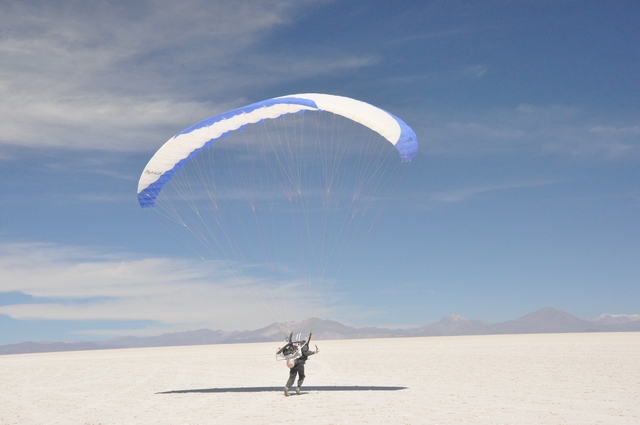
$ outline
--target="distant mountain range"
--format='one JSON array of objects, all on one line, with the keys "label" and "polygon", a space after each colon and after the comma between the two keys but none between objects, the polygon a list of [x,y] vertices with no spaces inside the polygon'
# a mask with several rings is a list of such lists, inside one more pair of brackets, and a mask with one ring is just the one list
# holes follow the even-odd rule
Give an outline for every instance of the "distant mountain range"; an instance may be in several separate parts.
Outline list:
[{"label": "distant mountain range", "polygon": [[28,342],[0,346],[0,354],[11,354],[106,349],[217,344],[282,341],[284,335],[291,331],[307,331],[313,322],[313,338],[317,340],[342,339],[414,337],[435,336],[509,334],[589,332],[609,332],[640,331],[640,314],[632,315],[620,315],[604,314],[592,319],[581,319],[559,310],[547,307],[516,319],[495,324],[478,320],[469,320],[454,314],[422,327],[406,330],[369,327],[361,328],[353,328],[332,320],[310,319],[300,322],[276,323],[254,331],[227,331],[203,329],[192,331],[170,333],[149,337],[139,337],[127,336],[99,342]]}]

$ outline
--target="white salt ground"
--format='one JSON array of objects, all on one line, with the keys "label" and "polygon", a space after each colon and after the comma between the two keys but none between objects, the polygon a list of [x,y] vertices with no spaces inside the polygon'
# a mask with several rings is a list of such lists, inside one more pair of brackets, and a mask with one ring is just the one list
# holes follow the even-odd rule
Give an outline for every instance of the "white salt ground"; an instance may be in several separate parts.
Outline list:
[{"label": "white salt ground", "polygon": [[[330,341],[313,341],[321,347],[321,353],[307,361],[307,386],[342,386],[407,387],[403,390],[351,391],[303,390],[303,395],[285,398],[281,390],[288,376],[288,368],[273,355],[278,343],[243,344],[91,351],[0,356],[0,424],[300,424],[640,424],[640,333],[592,333],[588,334],[509,335]],[[239,389],[243,387],[278,387],[278,392],[193,392],[157,394],[173,390]]]}]

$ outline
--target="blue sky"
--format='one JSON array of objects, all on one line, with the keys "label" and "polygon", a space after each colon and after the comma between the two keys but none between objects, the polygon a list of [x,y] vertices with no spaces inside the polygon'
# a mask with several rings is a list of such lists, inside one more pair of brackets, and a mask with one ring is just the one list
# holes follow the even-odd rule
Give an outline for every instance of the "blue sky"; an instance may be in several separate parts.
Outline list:
[{"label": "blue sky", "polygon": [[493,322],[511,319],[549,305],[580,317],[640,312],[640,56],[640,5],[633,1],[596,2],[500,1],[477,2],[425,1],[135,2],[54,2],[32,3],[1,1],[0,6],[0,310],[0,344],[37,340],[84,340],[203,328],[254,329],[271,323],[226,277],[184,249],[137,205],[136,182],[149,157],[173,134],[206,117],[253,102],[293,93],[317,92],[344,95],[369,102],[402,117],[417,133],[420,152],[405,172],[397,206],[377,221],[374,233],[358,244],[331,295],[326,317],[354,326],[418,327],[452,313]]}]

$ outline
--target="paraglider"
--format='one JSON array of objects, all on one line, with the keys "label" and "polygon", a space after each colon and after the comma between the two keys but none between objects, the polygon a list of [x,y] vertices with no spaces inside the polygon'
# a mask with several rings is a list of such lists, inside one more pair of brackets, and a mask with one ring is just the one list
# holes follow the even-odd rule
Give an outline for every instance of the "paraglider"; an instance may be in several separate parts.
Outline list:
[{"label": "paraglider", "polygon": [[[369,232],[402,175],[401,164],[413,160],[417,151],[417,138],[412,129],[401,119],[368,103],[342,96],[312,93],[283,96],[254,103],[210,117],[176,134],[155,153],[144,169],[138,183],[138,200],[141,208],[157,210],[168,222],[165,226],[200,257],[216,259],[254,297],[257,306],[268,316],[280,322],[287,322],[293,316],[319,317],[327,302],[327,297],[350,253],[350,246]],[[302,356],[302,347],[308,348],[309,338],[302,344],[290,333],[276,354],[277,360],[294,361]]]}]

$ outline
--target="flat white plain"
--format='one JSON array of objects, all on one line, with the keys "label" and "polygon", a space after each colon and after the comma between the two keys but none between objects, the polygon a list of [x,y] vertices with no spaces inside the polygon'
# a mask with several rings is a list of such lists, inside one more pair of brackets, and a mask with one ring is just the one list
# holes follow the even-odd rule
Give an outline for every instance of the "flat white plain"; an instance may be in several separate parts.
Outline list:
[{"label": "flat white plain", "polygon": [[[285,364],[274,360],[277,343],[190,346],[12,355],[0,356],[0,424],[295,424],[581,424],[640,424],[640,333],[620,333],[544,334],[315,341],[322,351],[307,362],[307,386],[348,386],[407,387],[400,390],[349,391],[309,390],[298,396],[284,397],[281,390],[288,376]],[[275,387],[278,391],[258,392],[193,392],[159,394],[168,390]]]}]

